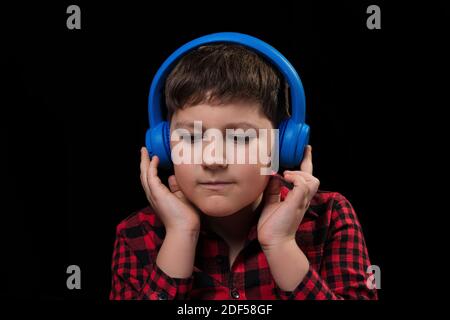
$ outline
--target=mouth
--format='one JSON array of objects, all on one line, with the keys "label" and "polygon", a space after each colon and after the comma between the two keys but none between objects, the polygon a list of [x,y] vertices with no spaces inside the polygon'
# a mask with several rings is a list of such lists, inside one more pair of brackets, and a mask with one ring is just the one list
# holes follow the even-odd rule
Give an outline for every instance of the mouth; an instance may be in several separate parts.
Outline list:
[{"label": "mouth", "polygon": [[203,182],[198,184],[203,188],[210,190],[222,190],[227,188],[234,184],[233,182],[217,181],[213,181],[215,182]]}]

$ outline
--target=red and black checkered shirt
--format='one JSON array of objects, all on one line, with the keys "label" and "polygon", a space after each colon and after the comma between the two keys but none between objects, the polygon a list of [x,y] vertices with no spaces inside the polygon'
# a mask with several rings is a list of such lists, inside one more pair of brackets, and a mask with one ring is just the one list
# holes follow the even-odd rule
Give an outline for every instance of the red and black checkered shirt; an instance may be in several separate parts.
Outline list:
[{"label": "red and black checkered shirt", "polygon": [[[257,223],[250,230],[244,247],[236,258],[230,271],[228,256],[228,246],[222,238],[202,227],[197,244],[194,271],[191,277],[182,279],[172,278],[163,272],[156,264],[156,258],[165,236],[165,228],[149,206],[133,214],[118,225],[114,251],[112,261],[112,287],[109,299],[147,299],[154,300],[177,299],[262,299],[266,300],[279,299],[287,300],[292,299],[377,299],[376,289],[369,289],[366,283],[369,275],[366,271],[370,263],[361,227],[356,215],[349,201],[339,193],[319,191],[314,197],[296,233],[297,244],[309,260],[310,268],[303,280],[293,291],[286,292],[279,288],[271,275],[268,263],[257,239]],[[282,186],[281,202],[290,190]]]}]

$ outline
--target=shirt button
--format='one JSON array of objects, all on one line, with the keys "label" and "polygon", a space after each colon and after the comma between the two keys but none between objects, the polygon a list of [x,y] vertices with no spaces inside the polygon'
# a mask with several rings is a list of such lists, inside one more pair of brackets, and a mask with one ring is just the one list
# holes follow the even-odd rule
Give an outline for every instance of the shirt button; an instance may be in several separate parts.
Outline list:
[{"label": "shirt button", "polygon": [[166,293],[164,292],[160,292],[158,296],[159,300],[167,300],[167,298],[168,298]]},{"label": "shirt button", "polygon": [[234,299],[239,299],[240,297],[240,295],[237,289],[235,288],[230,291],[230,296]]}]

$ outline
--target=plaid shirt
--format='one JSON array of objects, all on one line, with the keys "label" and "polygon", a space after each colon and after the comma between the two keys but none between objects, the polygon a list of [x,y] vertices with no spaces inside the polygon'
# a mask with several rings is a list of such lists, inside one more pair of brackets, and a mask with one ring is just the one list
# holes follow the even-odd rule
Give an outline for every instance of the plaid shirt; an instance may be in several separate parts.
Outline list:
[{"label": "plaid shirt", "polygon": [[[323,299],[377,299],[376,289],[368,289],[366,282],[369,275],[365,272],[370,263],[361,227],[352,206],[346,198],[338,193],[319,191],[312,200],[296,234],[296,242],[309,260],[310,268],[303,280],[293,291],[286,292],[279,288],[271,275],[268,263],[257,239],[257,220],[251,228],[244,247],[236,258],[230,271],[227,245],[222,238],[202,227],[198,240],[193,274],[189,278],[179,279],[168,276],[156,264],[156,258],[165,236],[165,230],[163,225],[149,206],[135,213],[120,223],[117,228],[117,236],[112,261],[112,288],[109,299],[146,299],[155,300],[178,299],[262,299],[267,300],[280,299],[284,300]],[[281,202],[286,197],[289,189],[281,187]]]}]

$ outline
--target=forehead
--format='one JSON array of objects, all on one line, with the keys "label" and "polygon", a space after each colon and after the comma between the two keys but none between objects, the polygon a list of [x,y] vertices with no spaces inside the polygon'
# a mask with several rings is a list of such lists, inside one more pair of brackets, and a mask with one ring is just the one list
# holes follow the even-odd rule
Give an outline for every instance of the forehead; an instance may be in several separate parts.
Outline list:
[{"label": "forehead", "polygon": [[242,103],[238,104],[230,104],[216,105],[202,104],[177,110],[174,114],[171,121],[171,129],[182,128],[193,128],[194,124],[194,121],[201,121],[204,129],[213,128],[221,129],[228,128],[256,128],[271,128],[272,126],[270,121],[262,112],[259,104],[247,104]]}]

